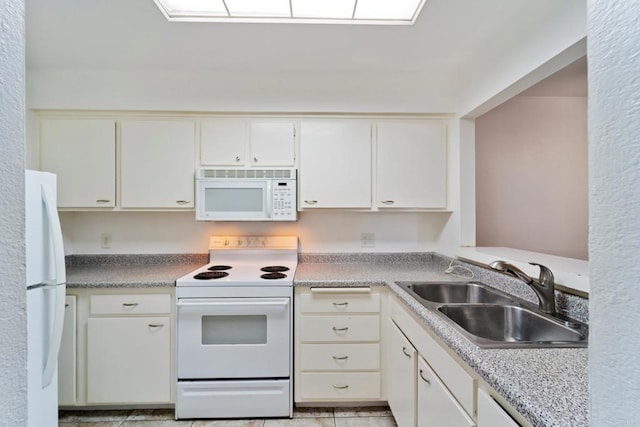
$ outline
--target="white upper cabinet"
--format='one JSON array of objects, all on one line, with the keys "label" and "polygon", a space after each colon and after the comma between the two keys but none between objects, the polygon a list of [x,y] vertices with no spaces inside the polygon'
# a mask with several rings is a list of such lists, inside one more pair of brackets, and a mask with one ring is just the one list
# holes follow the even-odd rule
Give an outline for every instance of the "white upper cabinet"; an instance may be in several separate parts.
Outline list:
[{"label": "white upper cabinet", "polygon": [[293,121],[285,120],[271,120],[253,119],[249,120],[237,119],[214,119],[201,121],[200,152],[200,165],[205,166],[240,166],[263,167],[282,166],[293,167],[295,160],[295,125]]},{"label": "white upper cabinet", "polygon": [[41,170],[56,173],[58,178],[58,208],[87,208],[114,207],[116,202],[115,178],[116,170],[116,147],[115,120],[105,119],[42,119],[40,132]]},{"label": "white upper cabinet", "polygon": [[304,208],[371,208],[371,122],[364,120],[352,119],[354,120],[329,120],[303,121],[300,126],[300,165],[299,182],[300,190],[299,207]]},{"label": "white upper cabinet", "polygon": [[377,145],[377,189],[376,206],[380,208],[430,209],[447,209],[447,132],[446,123],[437,121],[421,122],[402,121],[390,122],[378,122],[376,127]]},{"label": "white upper cabinet", "polygon": [[194,208],[195,156],[195,122],[190,120],[123,120],[121,126],[121,208]]}]

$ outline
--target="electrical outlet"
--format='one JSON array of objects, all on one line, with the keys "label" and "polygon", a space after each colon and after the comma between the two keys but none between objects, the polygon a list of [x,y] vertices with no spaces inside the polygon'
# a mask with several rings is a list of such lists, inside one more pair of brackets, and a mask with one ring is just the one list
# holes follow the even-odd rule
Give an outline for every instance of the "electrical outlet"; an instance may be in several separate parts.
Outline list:
[{"label": "electrical outlet", "polygon": [[110,233],[102,233],[100,237],[101,244],[101,248],[102,248],[106,249],[111,248],[111,243],[112,237]]},{"label": "electrical outlet", "polygon": [[361,247],[366,248],[371,248],[375,247],[375,233],[361,233]]}]

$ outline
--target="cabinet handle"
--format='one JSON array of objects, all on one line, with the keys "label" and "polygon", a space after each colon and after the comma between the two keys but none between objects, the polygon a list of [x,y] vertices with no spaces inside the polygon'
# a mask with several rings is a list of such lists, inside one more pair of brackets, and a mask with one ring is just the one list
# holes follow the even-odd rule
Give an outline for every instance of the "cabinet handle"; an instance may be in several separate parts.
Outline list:
[{"label": "cabinet handle", "polygon": [[386,205],[390,205],[394,204],[394,201],[392,200],[384,200],[380,202]]},{"label": "cabinet handle", "polygon": [[164,324],[148,324],[148,327],[153,328],[159,328],[164,327]]},{"label": "cabinet handle", "polygon": [[348,306],[348,302],[344,302],[338,303],[334,302],[332,303],[336,308],[339,307],[344,307]]},{"label": "cabinet handle", "polygon": [[412,354],[410,354],[406,352],[406,347],[403,346],[402,349],[403,354],[409,358],[413,357],[410,355]]},{"label": "cabinet handle", "polygon": [[125,307],[135,307],[139,305],[139,303],[123,303],[122,306]]},{"label": "cabinet handle", "polygon": [[240,160],[241,160],[239,156],[236,156],[235,160],[237,161],[235,162],[240,162]]},{"label": "cabinet handle", "polygon": [[347,327],[338,328],[334,326],[333,329],[336,332],[344,332],[348,331],[349,328]]},{"label": "cabinet handle", "polygon": [[307,204],[312,205],[317,204],[317,200],[305,200],[304,202]]},{"label": "cabinet handle", "polygon": [[96,200],[96,203],[101,204],[105,204],[110,202],[110,200],[104,199],[100,199]]},{"label": "cabinet handle", "polygon": [[332,356],[334,360],[347,360],[348,358],[348,356]]},{"label": "cabinet handle", "polygon": [[177,200],[176,203],[180,205],[184,205],[190,203],[190,201],[184,200]]},{"label": "cabinet handle", "polygon": [[253,159],[256,164],[258,161],[257,157],[253,157],[255,158]]},{"label": "cabinet handle", "polygon": [[342,390],[350,388],[349,387],[349,385],[341,385],[335,384],[332,386],[336,389]]},{"label": "cabinet handle", "polygon": [[419,374],[422,380],[426,382],[427,384],[431,385],[431,381],[423,376],[423,371],[421,368],[419,371]]}]

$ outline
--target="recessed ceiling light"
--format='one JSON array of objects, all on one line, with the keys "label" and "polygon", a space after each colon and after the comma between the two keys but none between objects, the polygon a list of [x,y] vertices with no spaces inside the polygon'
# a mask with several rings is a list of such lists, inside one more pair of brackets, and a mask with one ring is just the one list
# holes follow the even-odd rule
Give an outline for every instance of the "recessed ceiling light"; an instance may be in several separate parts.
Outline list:
[{"label": "recessed ceiling light", "polygon": [[426,0],[153,0],[169,21],[218,22],[322,23],[404,25],[414,24]]}]

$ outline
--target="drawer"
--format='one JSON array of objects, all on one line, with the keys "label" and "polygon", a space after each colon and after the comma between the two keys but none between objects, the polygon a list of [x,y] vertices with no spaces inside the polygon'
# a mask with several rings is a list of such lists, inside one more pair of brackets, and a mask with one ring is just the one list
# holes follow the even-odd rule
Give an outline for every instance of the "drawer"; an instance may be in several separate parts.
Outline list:
[{"label": "drawer", "polygon": [[380,348],[379,344],[348,344],[302,344],[300,347],[300,368],[304,371],[340,371],[347,370],[351,371],[366,370],[379,370],[380,366]]},{"label": "drawer", "polygon": [[380,399],[380,373],[303,373],[300,375],[301,387],[301,398],[307,400],[317,399],[334,401],[345,400],[372,399]]},{"label": "drawer", "polygon": [[301,294],[299,298],[300,309],[302,313],[378,313],[380,308],[380,294],[371,292],[370,288],[311,288],[310,292]]},{"label": "drawer", "polygon": [[301,316],[300,335],[301,342],[371,342],[379,341],[379,315],[332,316],[310,315]]},{"label": "drawer", "polygon": [[90,295],[90,315],[125,314],[167,314],[171,312],[171,296],[167,294],[155,294],[151,295],[131,294],[119,294],[115,295]]}]

